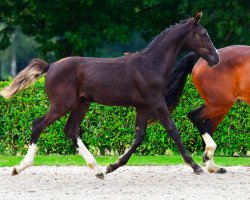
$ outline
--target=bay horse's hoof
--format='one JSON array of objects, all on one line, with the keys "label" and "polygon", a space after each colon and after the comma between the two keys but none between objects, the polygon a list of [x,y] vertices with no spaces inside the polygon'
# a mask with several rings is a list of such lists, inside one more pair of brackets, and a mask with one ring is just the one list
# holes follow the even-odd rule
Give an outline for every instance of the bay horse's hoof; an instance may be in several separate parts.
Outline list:
[{"label": "bay horse's hoof", "polygon": [[104,174],[103,173],[99,173],[95,175],[98,179],[104,180]]},{"label": "bay horse's hoof", "polygon": [[18,173],[16,169],[17,168],[14,168],[11,175],[13,176],[18,175]]},{"label": "bay horse's hoof", "polygon": [[199,168],[195,170],[194,169],[194,173],[197,175],[203,174],[205,172],[201,169],[203,168]]},{"label": "bay horse's hoof", "polygon": [[222,174],[228,173],[226,172],[228,171],[224,168],[219,168],[219,169],[215,171],[215,173]]}]

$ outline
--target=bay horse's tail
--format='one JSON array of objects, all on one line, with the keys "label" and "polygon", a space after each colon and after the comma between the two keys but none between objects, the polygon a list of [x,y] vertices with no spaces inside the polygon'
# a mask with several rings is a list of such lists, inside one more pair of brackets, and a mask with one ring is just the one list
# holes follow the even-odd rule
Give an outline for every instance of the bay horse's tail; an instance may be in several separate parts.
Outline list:
[{"label": "bay horse's tail", "polygon": [[37,81],[41,76],[45,75],[49,68],[49,66],[47,62],[37,58],[35,59],[33,59],[26,68],[21,71],[14,79],[9,86],[5,87],[1,92],[0,90],[0,95],[7,99],[11,97],[23,89],[27,88],[28,87],[33,83]]},{"label": "bay horse's tail", "polygon": [[[182,94],[185,84],[188,74],[190,74],[191,73],[196,61],[199,57],[199,55],[193,52],[192,52],[183,57],[179,62],[179,63],[174,66],[170,76],[167,88],[168,89],[167,94],[164,98],[168,108],[171,111],[176,107]],[[153,115],[152,114],[149,118],[149,122],[154,122],[157,118]]]}]

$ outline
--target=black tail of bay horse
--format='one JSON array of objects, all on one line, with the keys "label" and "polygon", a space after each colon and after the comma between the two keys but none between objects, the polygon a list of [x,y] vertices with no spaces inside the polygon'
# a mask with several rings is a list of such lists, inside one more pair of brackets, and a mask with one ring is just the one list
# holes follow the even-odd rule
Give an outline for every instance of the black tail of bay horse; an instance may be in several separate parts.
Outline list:
[{"label": "black tail of bay horse", "polygon": [[193,67],[195,64],[195,62],[199,57],[196,53],[192,52],[183,57],[177,65],[175,65],[171,74],[170,77],[167,87],[168,89],[167,94],[165,97],[165,101],[167,105],[168,109],[172,110],[173,109],[176,107],[182,94],[182,92],[184,88],[188,74],[191,74]]},{"label": "black tail of bay horse", "polygon": [[213,65],[219,62],[219,56],[205,29],[198,22],[202,13],[197,13],[194,17],[179,23],[165,30],[150,43],[148,47],[139,52],[115,58],[67,57],[49,65],[45,62],[41,60],[32,61],[30,65],[14,79],[13,83],[1,92],[4,97],[10,97],[21,89],[28,87],[28,85],[46,73],[45,90],[48,96],[50,103],[50,108],[47,114],[42,117],[35,120],[33,124],[29,149],[25,157],[21,163],[14,168],[13,175],[16,175],[32,164],[35,154],[37,141],[42,131],[51,124],[69,112],[71,112],[64,130],[67,136],[72,140],[75,147],[84,158],[91,169],[94,169],[98,178],[104,178],[104,175],[97,164],[95,159],[85,146],[79,136],[79,127],[91,103],[94,102],[101,104],[113,106],[133,106],[136,110],[136,119],[135,140],[130,149],[115,162],[107,167],[106,173],[110,173],[123,165],[127,163],[132,154],[141,143],[146,133],[146,129],[149,116],[152,112],[157,117],[177,146],[185,162],[191,166],[196,174],[203,173],[202,169],[196,164],[186,151],[181,141],[180,135],[170,116],[168,109],[164,100],[168,90],[167,85],[176,57],[182,48],[193,51]]},{"label": "black tail of bay horse", "polygon": [[[191,52],[183,57],[176,65],[174,65],[173,69],[169,78],[169,80],[167,86],[167,94],[164,98],[167,106],[169,110],[170,111],[174,110],[177,105],[178,104],[184,88],[188,74],[191,74],[193,68],[195,64],[199,57],[195,52]],[[156,121],[157,117],[153,114],[151,114],[149,118],[149,122],[151,123]]]}]

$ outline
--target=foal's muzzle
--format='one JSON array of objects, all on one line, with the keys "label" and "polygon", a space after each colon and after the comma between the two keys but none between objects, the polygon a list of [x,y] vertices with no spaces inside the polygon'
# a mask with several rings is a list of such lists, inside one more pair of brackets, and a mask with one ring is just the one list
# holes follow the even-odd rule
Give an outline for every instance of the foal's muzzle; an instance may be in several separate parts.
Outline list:
[{"label": "foal's muzzle", "polygon": [[210,55],[208,56],[208,60],[207,61],[209,66],[213,66],[219,63],[220,60],[219,55],[217,52],[215,55]]}]

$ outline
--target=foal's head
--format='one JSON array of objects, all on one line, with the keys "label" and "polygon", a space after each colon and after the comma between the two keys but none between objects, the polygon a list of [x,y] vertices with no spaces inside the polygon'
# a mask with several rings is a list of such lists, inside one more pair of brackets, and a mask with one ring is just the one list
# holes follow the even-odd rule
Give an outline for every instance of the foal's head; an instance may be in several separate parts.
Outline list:
[{"label": "foal's head", "polygon": [[189,24],[191,27],[190,32],[186,39],[184,43],[184,47],[185,47],[192,50],[198,54],[204,59],[207,61],[210,66],[216,65],[219,61],[219,55],[210,38],[206,30],[203,26],[198,23],[202,15],[202,12],[198,12],[190,21]]}]

